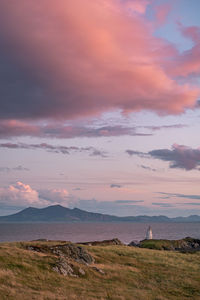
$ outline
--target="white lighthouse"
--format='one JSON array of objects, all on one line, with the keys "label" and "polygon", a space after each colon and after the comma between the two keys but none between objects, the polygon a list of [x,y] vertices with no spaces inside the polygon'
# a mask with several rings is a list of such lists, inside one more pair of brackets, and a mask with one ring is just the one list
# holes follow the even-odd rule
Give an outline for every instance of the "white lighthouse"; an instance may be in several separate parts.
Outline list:
[{"label": "white lighthouse", "polygon": [[146,238],[147,240],[152,239],[152,230],[151,226],[149,226],[147,231],[146,234]]}]

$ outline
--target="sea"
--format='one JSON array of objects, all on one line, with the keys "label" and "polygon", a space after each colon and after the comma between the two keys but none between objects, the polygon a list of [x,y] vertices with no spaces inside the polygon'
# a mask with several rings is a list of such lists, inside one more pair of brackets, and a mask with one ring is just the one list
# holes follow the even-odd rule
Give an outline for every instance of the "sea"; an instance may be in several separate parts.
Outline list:
[{"label": "sea", "polygon": [[30,241],[39,239],[58,240],[76,242],[98,241],[116,238],[120,239],[123,243],[127,244],[134,240],[136,242],[144,239],[149,225],[151,225],[154,239],[179,239],[190,236],[191,237],[200,239],[200,223],[153,223],[149,224],[143,223],[4,223],[0,223],[0,242],[23,241]]}]

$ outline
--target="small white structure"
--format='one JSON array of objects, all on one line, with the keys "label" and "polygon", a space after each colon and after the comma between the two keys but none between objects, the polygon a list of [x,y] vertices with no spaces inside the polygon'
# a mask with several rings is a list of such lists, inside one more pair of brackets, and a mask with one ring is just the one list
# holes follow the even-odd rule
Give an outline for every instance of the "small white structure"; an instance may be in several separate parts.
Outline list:
[{"label": "small white structure", "polygon": [[146,238],[147,240],[152,239],[152,230],[151,226],[149,226],[147,231],[146,234]]}]

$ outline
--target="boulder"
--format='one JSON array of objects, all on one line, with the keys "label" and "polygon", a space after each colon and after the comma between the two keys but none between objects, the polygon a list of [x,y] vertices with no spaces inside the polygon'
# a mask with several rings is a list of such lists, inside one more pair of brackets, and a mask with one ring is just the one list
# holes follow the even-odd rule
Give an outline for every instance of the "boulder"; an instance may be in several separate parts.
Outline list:
[{"label": "boulder", "polygon": [[78,276],[74,274],[74,270],[73,269],[67,261],[67,260],[63,258],[58,258],[60,259],[56,262],[55,266],[53,266],[52,270],[62,275],[67,276],[77,277]]}]

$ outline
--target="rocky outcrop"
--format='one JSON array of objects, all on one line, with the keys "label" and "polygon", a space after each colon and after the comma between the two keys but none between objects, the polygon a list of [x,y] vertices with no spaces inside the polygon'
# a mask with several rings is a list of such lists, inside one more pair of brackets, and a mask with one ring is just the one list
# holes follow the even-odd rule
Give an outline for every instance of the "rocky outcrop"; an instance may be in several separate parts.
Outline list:
[{"label": "rocky outcrop", "polygon": [[50,251],[55,254],[61,256],[63,256],[67,258],[72,259],[78,263],[89,264],[93,263],[93,259],[91,255],[82,247],[75,244],[69,243],[69,244],[53,246],[54,247],[50,247]]},{"label": "rocky outcrop", "polygon": [[57,245],[53,246],[49,246],[45,244],[43,245],[31,245],[27,246],[27,249],[30,250],[43,253],[49,253],[53,254],[57,256],[66,258],[71,259],[79,263],[87,264],[91,264],[94,261],[91,255],[82,247],[72,243],[68,243],[66,244]]},{"label": "rocky outcrop", "polygon": [[138,247],[139,246],[139,242],[133,241],[132,241],[127,245],[129,246]]},{"label": "rocky outcrop", "polygon": [[82,264],[87,266],[93,263],[94,261],[93,257],[82,247],[78,245],[71,243],[65,243],[67,244],[63,244],[52,246],[48,246],[48,244],[42,244],[36,245],[32,244],[27,246],[26,249],[29,250],[38,252],[46,254],[50,254],[56,257],[56,261],[55,264],[52,269],[56,272],[65,276],[71,276],[75,277],[84,276],[85,272],[83,268],[82,268],[77,264]]},{"label": "rocky outcrop", "polygon": [[95,246],[103,246],[118,245],[125,245],[117,238],[115,238],[110,240],[96,241],[90,242],[80,243],[84,245]]},{"label": "rocky outcrop", "polygon": [[159,250],[179,251],[182,252],[193,252],[200,251],[200,239],[190,238],[192,237],[186,237],[186,238],[178,240],[145,240],[141,241],[137,244],[133,242],[130,243],[129,246],[133,246],[137,247],[144,248]]}]

